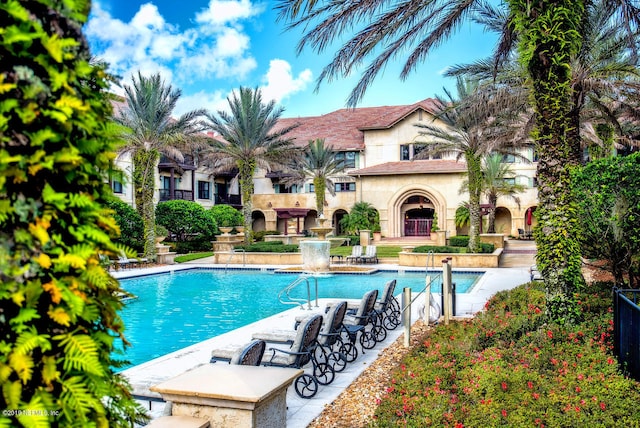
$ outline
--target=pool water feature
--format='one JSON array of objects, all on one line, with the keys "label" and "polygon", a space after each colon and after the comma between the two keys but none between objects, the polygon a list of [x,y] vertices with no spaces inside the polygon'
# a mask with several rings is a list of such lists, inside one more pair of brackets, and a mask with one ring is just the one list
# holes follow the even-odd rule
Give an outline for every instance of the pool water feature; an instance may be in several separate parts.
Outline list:
[{"label": "pool water feature", "polygon": [[[121,313],[126,328],[125,336],[132,346],[127,348],[124,356],[116,356],[126,359],[135,365],[230,331],[291,308],[293,306],[280,303],[277,298],[279,291],[298,278],[299,274],[288,274],[251,270],[233,270],[193,269],[185,271],[120,280],[122,287],[137,297],[128,302]],[[404,287],[409,287],[415,292],[421,291],[425,284],[425,273],[384,271],[369,275],[335,274],[317,276],[319,298],[359,299],[368,291],[375,288],[381,293],[386,282],[391,279],[397,279],[396,293],[400,293]],[[470,290],[483,273],[464,273],[454,272],[453,280],[457,285],[457,293],[463,293]],[[306,286],[305,281],[292,293],[291,297],[306,298]],[[440,283],[432,286],[432,292],[440,292]],[[315,281],[310,280],[311,288]]]}]

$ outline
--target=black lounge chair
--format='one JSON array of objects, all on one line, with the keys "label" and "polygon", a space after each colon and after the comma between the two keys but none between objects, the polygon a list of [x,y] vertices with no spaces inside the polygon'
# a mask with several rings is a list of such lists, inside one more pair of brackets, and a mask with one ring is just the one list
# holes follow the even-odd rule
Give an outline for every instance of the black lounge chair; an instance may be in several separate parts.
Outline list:
[{"label": "black lounge chair", "polygon": [[400,306],[394,295],[396,284],[396,280],[394,279],[387,282],[383,291],[382,297],[375,304],[374,308],[383,327],[388,330],[393,330],[400,325]]},{"label": "black lounge chair", "polygon": [[333,381],[335,373],[332,367],[325,363],[317,363],[313,355],[318,344],[318,337],[322,323],[322,315],[314,315],[305,320],[298,329],[294,341],[288,350],[276,348],[269,348],[267,354],[271,353],[270,357],[264,358],[261,365],[294,368],[302,368],[311,361],[313,368],[313,375],[305,373],[297,377],[294,383],[294,387],[297,394],[303,398],[311,398],[316,395],[318,388],[318,384],[327,385]]},{"label": "black lounge chair", "polygon": [[381,326],[377,326],[376,322],[377,316],[374,308],[378,293],[378,290],[371,290],[364,295],[357,310],[353,313],[345,317],[343,324],[343,333],[346,334],[348,341],[344,340],[344,352],[346,356],[347,362],[352,362],[357,358],[358,352],[355,343],[359,332],[360,342],[363,349],[372,349],[377,342],[377,331],[376,326],[384,332],[386,338],[386,332]]}]

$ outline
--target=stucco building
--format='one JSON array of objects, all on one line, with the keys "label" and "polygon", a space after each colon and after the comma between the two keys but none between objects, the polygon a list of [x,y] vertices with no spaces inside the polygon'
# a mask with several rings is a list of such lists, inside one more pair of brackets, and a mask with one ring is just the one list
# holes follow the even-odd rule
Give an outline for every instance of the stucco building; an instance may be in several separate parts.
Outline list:
[{"label": "stucco building", "polygon": [[[459,192],[466,177],[466,166],[464,162],[445,158],[439,159],[413,160],[419,147],[414,143],[425,140],[416,124],[433,124],[434,100],[427,99],[411,105],[370,107],[337,110],[320,116],[281,119],[279,125],[286,126],[294,124],[299,125],[290,135],[298,146],[305,146],[311,140],[321,138],[338,153],[346,168],[342,175],[334,178],[336,185],[336,196],[327,193],[324,214],[337,233],[341,234],[340,221],[356,202],[364,201],[373,205],[380,213],[382,237],[429,236],[432,221],[436,213],[439,227],[452,235],[466,233],[466,230],[456,230],[455,213],[459,206],[468,199],[468,194]],[[259,171],[254,178],[255,192],[253,199],[253,230],[278,230],[283,233],[307,230],[316,224],[315,196],[312,183],[288,188],[281,183],[282,175],[276,171]],[[160,162],[157,176],[158,200],[182,199],[193,200],[208,208],[216,203],[228,203],[237,207],[241,206],[237,181],[232,175],[213,177],[193,159],[187,157],[182,164],[177,165],[164,159]],[[521,154],[532,162],[506,158],[514,175],[509,180],[525,186],[526,190],[519,195],[520,204],[509,198],[500,198],[497,205],[496,232],[518,236],[518,229],[530,230],[533,219],[530,213],[537,205],[536,166],[533,148],[523,148]],[[131,187],[116,179],[114,189],[125,200],[132,202]],[[130,164],[127,159],[119,159],[119,166],[124,171],[130,171]]]}]

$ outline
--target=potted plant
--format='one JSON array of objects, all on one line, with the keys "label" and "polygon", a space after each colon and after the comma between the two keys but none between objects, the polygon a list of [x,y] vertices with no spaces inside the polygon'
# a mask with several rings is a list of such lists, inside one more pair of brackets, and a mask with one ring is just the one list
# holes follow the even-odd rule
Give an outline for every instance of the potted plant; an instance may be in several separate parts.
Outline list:
[{"label": "potted plant", "polygon": [[228,205],[220,204],[212,207],[211,210],[212,214],[216,221],[220,230],[223,234],[228,235],[236,227],[243,224],[243,216],[238,210]]},{"label": "potted plant", "polygon": [[430,230],[432,240],[437,240],[438,236],[438,231],[440,230],[438,224],[438,218],[437,213],[434,213],[433,219],[431,227],[431,232]]},{"label": "potted plant", "polygon": [[155,224],[155,238],[156,244],[159,244],[165,240],[169,233],[167,229],[163,226],[159,224]]},{"label": "potted plant", "polygon": [[373,235],[373,239],[375,242],[379,242],[381,239],[381,228],[379,222],[378,222],[374,224],[372,228]]}]

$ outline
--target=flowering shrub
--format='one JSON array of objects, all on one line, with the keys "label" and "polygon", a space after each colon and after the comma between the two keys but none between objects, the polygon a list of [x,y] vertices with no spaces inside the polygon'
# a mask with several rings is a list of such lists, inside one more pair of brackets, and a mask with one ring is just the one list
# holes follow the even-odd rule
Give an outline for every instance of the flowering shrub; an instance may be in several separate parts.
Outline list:
[{"label": "flowering shrub", "polygon": [[551,427],[618,426],[635,426],[640,423],[640,411],[636,410],[640,394],[640,384],[622,375],[612,352],[611,334],[613,327],[610,305],[610,285],[596,284],[589,290],[575,296],[586,321],[568,327],[545,323],[544,291],[535,284],[528,284],[509,291],[499,293],[488,302],[484,311],[472,320],[437,326],[421,345],[411,353],[396,372],[384,398],[380,400],[373,425],[378,426],[402,425],[415,427],[430,426],[465,427],[513,426]]}]

